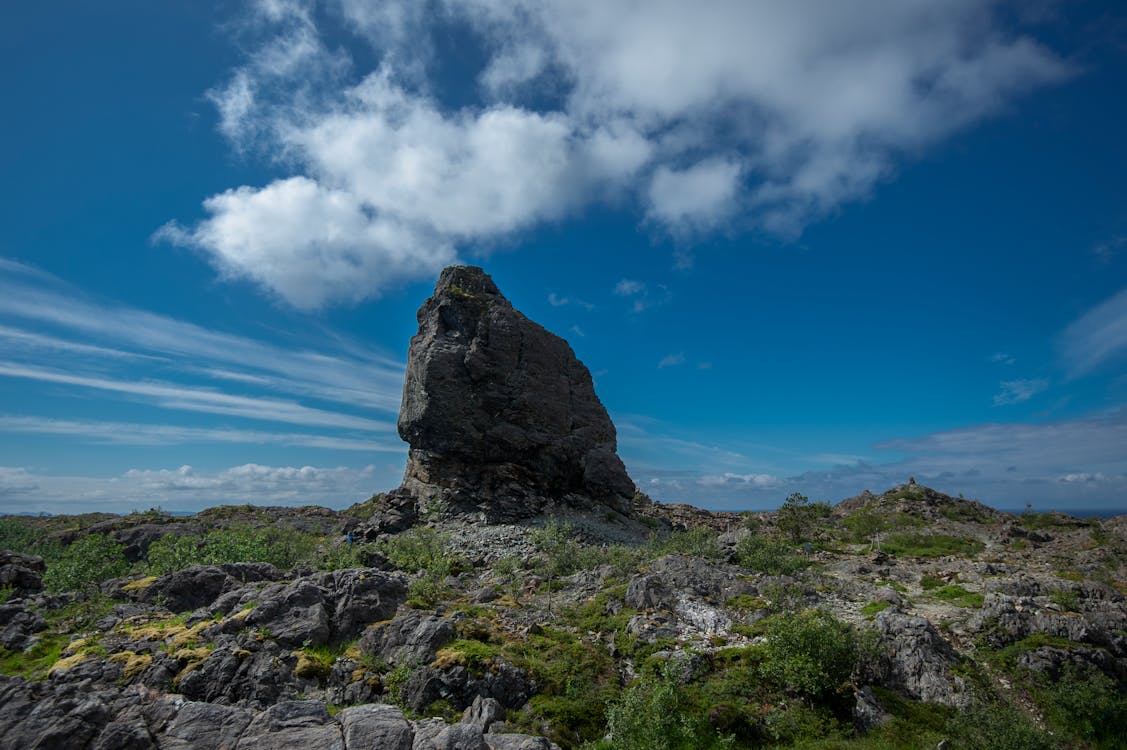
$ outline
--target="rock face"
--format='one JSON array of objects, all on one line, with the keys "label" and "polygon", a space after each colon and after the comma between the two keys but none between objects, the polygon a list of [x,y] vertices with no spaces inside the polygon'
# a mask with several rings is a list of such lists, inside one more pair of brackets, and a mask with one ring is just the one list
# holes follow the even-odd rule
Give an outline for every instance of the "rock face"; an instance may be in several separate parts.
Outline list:
[{"label": "rock face", "polygon": [[434,293],[418,311],[419,331],[411,340],[398,430],[411,447],[401,491],[423,505],[437,498],[451,511],[481,511],[490,522],[534,516],[555,501],[574,506],[602,504],[628,514],[635,488],[616,452],[616,431],[595,392],[590,374],[565,341],[517,312],[486,273],[474,266],[455,266],[443,270]]}]

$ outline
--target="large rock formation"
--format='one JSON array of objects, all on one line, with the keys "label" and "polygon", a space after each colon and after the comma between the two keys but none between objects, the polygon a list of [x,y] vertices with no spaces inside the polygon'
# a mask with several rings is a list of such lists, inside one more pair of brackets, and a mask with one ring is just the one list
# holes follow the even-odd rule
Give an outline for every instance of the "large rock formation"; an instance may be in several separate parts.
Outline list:
[{"label": "large rock formation", "polygon": [[603,505],[628,513],[635,488],[616,452],[616,431],[606,411],[595,394],[590,374],[565,341],[517,312],[482,268],[456,265],[443,270],[432,297],[418,311],[419,331],[411,340],[398,430],[411,446],[401,494],[407,493],[423,506],[438,499],[440,506],[458,512],[481,511],[490,522],[537,515],[555,502],[573,506]]}]

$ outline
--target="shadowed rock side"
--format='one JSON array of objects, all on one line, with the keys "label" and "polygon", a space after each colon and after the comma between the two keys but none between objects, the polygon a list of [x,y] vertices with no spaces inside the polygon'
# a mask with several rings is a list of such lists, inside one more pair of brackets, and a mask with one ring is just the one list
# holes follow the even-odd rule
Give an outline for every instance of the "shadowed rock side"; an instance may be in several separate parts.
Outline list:
[{"label": "shadowed rock side", "polygon": [[398,430],[411,447],[401,492],[424,504],[439,498],[451,512],[481,511],[490,522],[534,516],[556,502],[579,507],[601,504],[628,514],[635,488],[616,452],[616,431],[596,394],[589,371],[576,357],[567,342],[517,312],[483,270],[473,266],[455,266],[444,269],[432,295],[418,311],[419,332],[411,339]]}]

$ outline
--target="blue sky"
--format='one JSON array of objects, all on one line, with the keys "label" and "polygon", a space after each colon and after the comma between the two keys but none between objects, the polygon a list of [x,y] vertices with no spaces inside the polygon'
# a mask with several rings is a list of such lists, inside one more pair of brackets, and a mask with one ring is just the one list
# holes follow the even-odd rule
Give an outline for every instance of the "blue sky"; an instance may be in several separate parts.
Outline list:
[{"label": "blue sky", "polygon": [[5,7],[0,25],[0,139],[0,512],[195,509],[223,502],[344,506],[398,484],[406,453],[394,427],[413,316],[445,263],[480,263],[521,311],[571,342],[618,427],[620,452],[637,484],[657,499],[728,509],[773,507],[792,490],[829,501],[915,479],[1005,508],[1127,510],[1127,13],[1115,3],[902,2],[673,2],[486,0],[133,2],[48,2]]}]

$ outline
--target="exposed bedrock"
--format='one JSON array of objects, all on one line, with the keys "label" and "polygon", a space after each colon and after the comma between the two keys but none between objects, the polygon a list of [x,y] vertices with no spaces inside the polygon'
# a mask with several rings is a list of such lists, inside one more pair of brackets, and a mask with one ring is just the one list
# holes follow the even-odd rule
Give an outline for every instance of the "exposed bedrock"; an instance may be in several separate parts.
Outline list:
[{"label": "exposed bedrock", "polygon": [[455,265],[442,271],[434,293],[418,311],[419,332],[411,339],[398,430],[410,447],[403,485],[397,494],[413,498],[422,507],[429,503],[457,512],[482,512],[489,521],[513,520],[538,514],[555,503],[578,507],[601,505],[629,514],[635,488],[616,452],[616,431],[595,391],[590,373],[565,341],[517,312],[482,268]]}]

